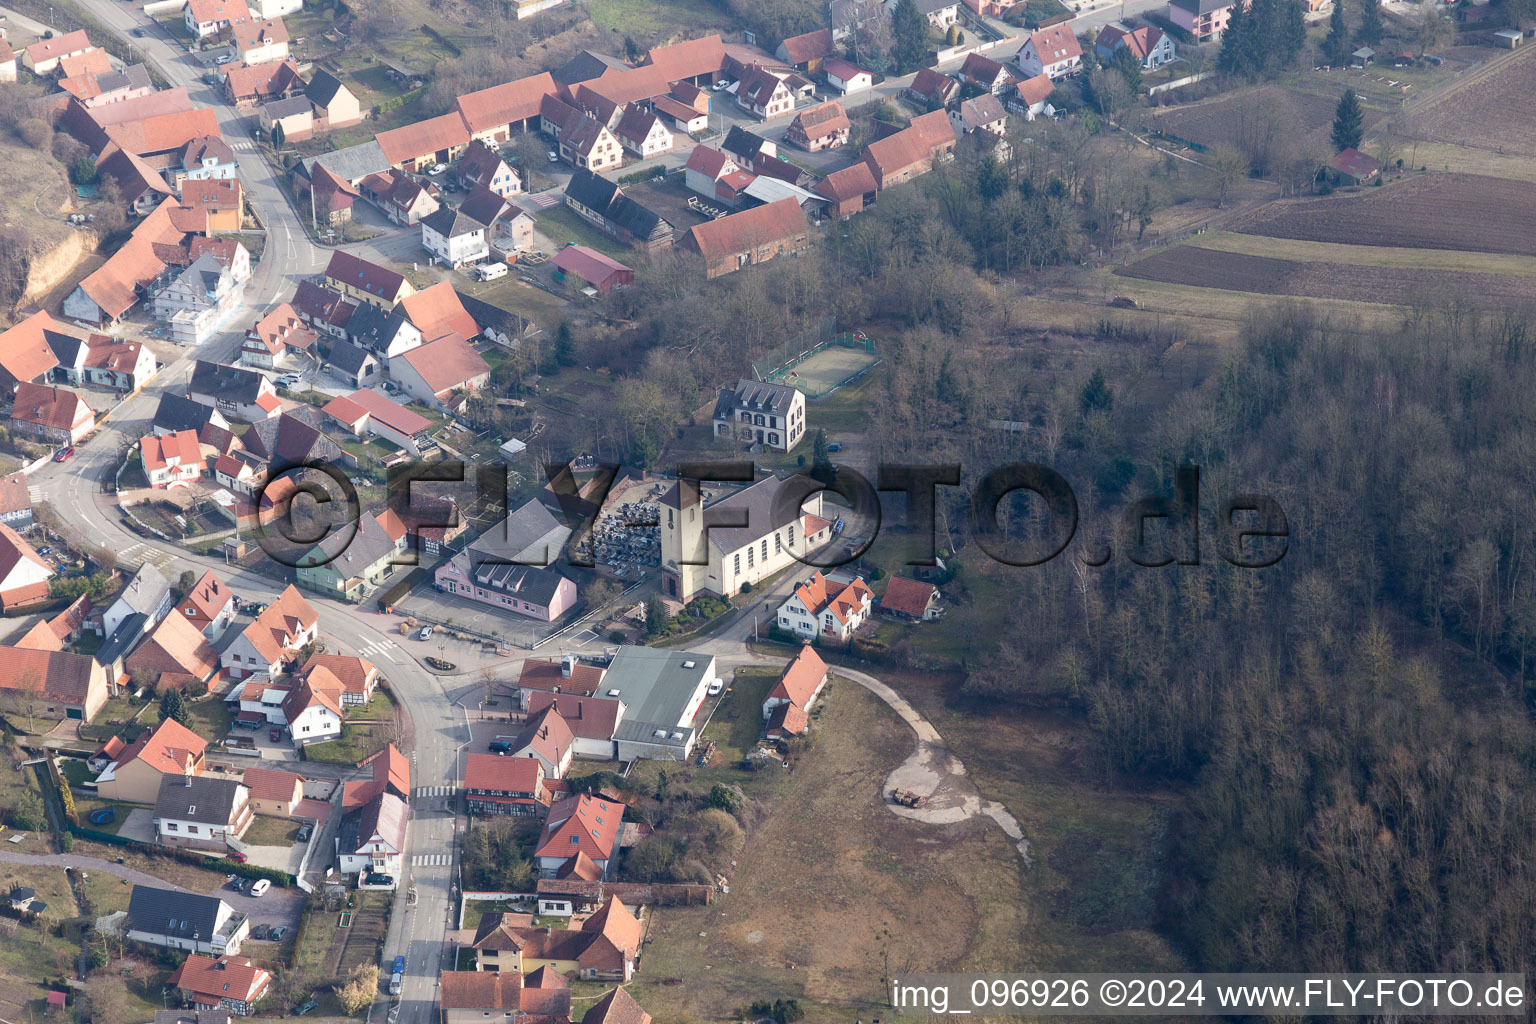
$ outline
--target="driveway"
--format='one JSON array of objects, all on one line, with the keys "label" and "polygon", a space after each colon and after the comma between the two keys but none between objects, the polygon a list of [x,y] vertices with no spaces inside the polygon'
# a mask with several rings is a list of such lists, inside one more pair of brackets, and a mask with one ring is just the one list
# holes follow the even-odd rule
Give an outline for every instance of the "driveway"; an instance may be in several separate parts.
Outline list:
[{"label": "driveway", "polygon": [[147,843],[155,843],[154,811],[150,808],[136,808],[131,810],[118,829],[117,834],[123,837]]},{"label": "driveway", "polygon": [[286,871],[297,876],[308,843],[297,843],[289,846],[247,846],[245,850],[248,863],[263,867]]}]

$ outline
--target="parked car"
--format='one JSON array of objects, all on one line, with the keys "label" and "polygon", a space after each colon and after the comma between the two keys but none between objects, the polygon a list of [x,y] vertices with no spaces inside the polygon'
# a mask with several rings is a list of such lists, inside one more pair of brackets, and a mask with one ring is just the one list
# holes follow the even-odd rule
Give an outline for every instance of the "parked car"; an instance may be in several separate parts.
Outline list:
[{"label": "parked car", "polygon": [[132,30],[132,36],[136,38],[141,38],[145,36],[145,30],[141,27],[137,27]]},{"label": "parked car", "polygon": [[229,63],[233,61],[234,57],[228,53],[217,57],[216,64],[221,65],[221,66]]},{"label": "parked car", "polygon": [[392,875],[371,873],[365,876],[365,884],[379,886],[384,886],[393,885],[394,881]]},{"label": "parked car", "polygon": [[406,960],[403,955],[398,955],[394,958],[393,973],[398,974],[404,974],[405,970]]},{"label": "parked car", "polygon": [[707,693],[712,696],[719,695],[724,690],[724,681],[721,679],[716,679],[708,685]]},{"label": "parked car", "polygon": [[511,753],[512,749],[512,745],[507,740],[495,740],[490,743],[489,748],[490,752],[502,755]]},{"label": "parked car", "polygon": [[301,1016],[306,1015],[316,1009],[319,1005],[316,1000],[311,999],[295,1008],[293,1012],[295,1016]]},{"label": "parked car", "polygon": [[75,456],[75,449],[72,445],[68,445],[57,450],[54,455],[54,461],[58,463],[62,463]]},{"label": "parked car", "polygon": [[390,995],[399,995],[403,987],[403,975],[396,973],[391,976],[389,991]]},{"label": "parked car", "polygon": [[269,934],[270,941],[281,941],[290,930],[288,926],[283,925],[273,926]]},{"label": "parked car", "polygon": [[433,166],[428,173],[433,176],[438,176],[444,174],[448,169],[448,165],[440,163]]},{"label": "parked car", "polygon": [[260,924],[253,929],[250,938],[257,940],[265,940],[269,938],[271,931],[271,926],[266,924]]},{"label": "parked car", "polygon": [[827,445],[828,452],[841,452],[843,445],[839,442],[832,442]]},{"label": "parked car", "polygon": [[432,636],[434,631],[434,627],[430,625],[422,627],[418,634],[418,641],[428,641]]},{"label": "parked car", "polygon": [[307,824],[300,828],[297,834],[297,842],[307,842],[312,834],[312,826]]},{"label": "parked car", "polygon": [[247,862],[248,858],[247,854],[242,851],[232,850],[226,854],[227,859],[239,863],[243,863]]},{"label": "parked car", "polygon": [[258,898],[265,894],[271,887],[271,882],[267,879],[259,879],[250,887],[249,894],[251,897]]},{"label": "parked car", "polygon": [[282,728],[278,726],[272,726],[269,731],[269,737],[272,742],[281,742],[282,738]]},{"label": "parked car", "polygon": [[49,546],[45,546],[38,549],[38,554],[41,555],[46,556],[51,554],[53,549]]},{"label": "parked car", "polygon": [[240,876],[231,875],[227,883],[227,887],[235,891],[241,891],[246,880]]},{"label": "parked car", "polygon": [[711,87],[713,91],[722,91],[728,88],[730,81],[722,79],[713,83]]},{"label": "parked car", "polygon": [[547,152],[548,161],[551,163],[557,163],[559,159],[558,151],[551,150]]}]

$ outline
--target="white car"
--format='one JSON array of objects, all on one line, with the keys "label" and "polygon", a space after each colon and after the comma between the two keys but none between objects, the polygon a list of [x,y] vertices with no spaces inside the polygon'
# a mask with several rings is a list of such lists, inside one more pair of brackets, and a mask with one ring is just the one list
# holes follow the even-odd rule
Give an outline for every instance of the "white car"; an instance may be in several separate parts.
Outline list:
[{"label": "white car", "polygon": [[418,641],[426,641],[430,639],[433,634],[434,630],[433,626],[428,625],[421,628],[418,635]]},{"label": "white car", "polygon": [[216,61],[217,65],[224,65],[233,61],[234,59],[233,55],[225,54],[218,57]]},{"label": "white car", "polygon": [[720,694],[724,688],[724,681],[721,679],[716,679],[710,683],[707,691],[709,696],[715,696]]},{"label": "white car", "polygon": [[726,80],[720,80],[713,83],[711,87],[713,91],[722,91],[728,88],[730,83]]},{"label": "white car", "polygon": [[435,165],[430,169],[429,174],[433,176],[438,176],[444,174],[448,169],[448,165],[439,163]]},{"label": "white car", "polygon": [[549,163],[557,163],[559,159],[558,151],[550,150],[547,154]]},{"label": "white car", "polygon": [[267,879],[258,879],[251,887],[249,891],[249,896],[258,898],[265,894],[271,887],[271,882]]}]

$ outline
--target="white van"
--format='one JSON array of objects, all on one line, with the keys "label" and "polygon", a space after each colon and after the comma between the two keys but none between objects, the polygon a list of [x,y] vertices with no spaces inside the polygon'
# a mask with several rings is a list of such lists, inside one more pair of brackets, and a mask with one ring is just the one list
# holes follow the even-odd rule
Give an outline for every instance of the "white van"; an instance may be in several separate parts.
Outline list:
[{"label": "white van", "polygon": [[270,880],[266,879],[258,879],[251,887],[249,891],[249,896],[259,898],[267,892],[271,886]]},{"label": "white van", "polygon": [[499,262],[493,262],[479,265],[476,272],[478,279],[482,281],[489,281],[498,279],[507,275],[509,269],[506,264]]},{"label": "white van", "polygon": [[400,995],[403,987],[403,975],[400,973],[394,973],[391,978],[388,992],[392,995]]}]

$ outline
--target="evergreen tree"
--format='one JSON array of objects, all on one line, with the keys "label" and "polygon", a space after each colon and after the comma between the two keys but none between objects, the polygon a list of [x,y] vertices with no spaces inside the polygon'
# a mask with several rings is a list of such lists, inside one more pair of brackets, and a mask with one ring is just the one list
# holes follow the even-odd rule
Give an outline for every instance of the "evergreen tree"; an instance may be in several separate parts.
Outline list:
[{"label": "evergreen tree", "polygon": [[992,154],[989,153],[983,156],[977,167],[977,189],[982,198],[989,202],[996,200],[1007,190],[1009,182],[1006,170],[1001,166]]},{"label": "evergreen tree", "polygon": [[898,0],[892,14],[893,56],[898,72],[903,75],[915,71],[920,65],[926,49],[928,22],[913,0]]},{"label": "evergreen tree", "polygon": [[1278,21],[1279,45],[1284,56],[1283,65],[1288,66],[1293,65],[1304,48],[1307,40],[1306,27],[1300,3],[1289,2],[1279,4],[1280,14]]},{"label": "evergreen tree", "polygon": [[1354,37],[1357,44],[1375,47],[1380,43],[1384,35],[1384,29],[1381,19],[1378,0],[1363,0],[1362,21]]},{"label": "evergreen tree", "polygon": [[1251,56],[1255,39],[1255,27],[1252,15],[1240,3],[1233,7],[1229,22],[1222,35],[1221,49],[1217,58],[1217,68],[1229,76],[1251,77],[1254,73]]},{"label": "evergreen tree", "polygon": [[824,430],[819,428],[814,438],[813,445],[813,461],[811,473],[812,478],[829,485],[835,477],[835,468],[832,463]]},{"label": "evergreen tree", "polygon": [[1112,63],[1114,67],[1122,75],[1130,92],[1133,97],[1140,95],[1143,90],[1142,73],[1142,67],[1140,62],[1127,46],[1122,46],[1115,51]]},{"label": "evergreen tree", "polygon": [[1357,96],[1353,89],[1347,89],[1339,101],[1332,130],[1332,140],[1336,150],[1359,147],[1362,137],[1363,112]]},{"label": "evergreen tree", "polygon": [[174,688],[168,688],[161,696],[159,707],[160,716],[162,720],[174,720],[180,724],[187,725],[190,720],[190,710],[185,699],[180,691]]},{"label": "evergreen tree", "polygon": [[1113,406],[1113,393],[1102,368],[1097,368],[1080,394],[1080,407],[1084,414],[1097,410],[1110,410]]},{"label": "evergreen tree", "polygon": [[1330,64],[1337,66],[1347,64],[1350,51],[1349,37],[1343,11],[1343,0],[1334,0],[1334,5],[1330,20],[1328,33],[1323,44],[1323,54]]}]

